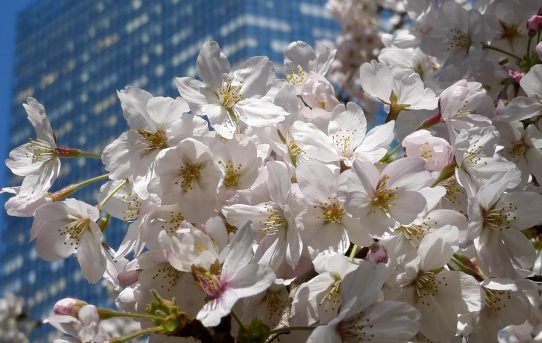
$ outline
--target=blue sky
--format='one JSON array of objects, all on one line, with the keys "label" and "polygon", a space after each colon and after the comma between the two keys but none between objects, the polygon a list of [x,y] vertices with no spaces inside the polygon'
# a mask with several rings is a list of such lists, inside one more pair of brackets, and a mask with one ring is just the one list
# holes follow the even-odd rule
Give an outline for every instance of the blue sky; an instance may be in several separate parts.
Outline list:
[{"label": "blue sky", "polygon": [[[12,96],[13,65],[14,61],[15,49],[16,16],[19,11],[30,4],[35,0],[6,0],[0,2],[0,39],[0,133],[0,147],[1,163],[3,163],[7,156],[7,146],[9,134],[8,125],[9,125],[10,107]],[[6,167],[0,167],[0,185],[4,187],[6,178]]]}]

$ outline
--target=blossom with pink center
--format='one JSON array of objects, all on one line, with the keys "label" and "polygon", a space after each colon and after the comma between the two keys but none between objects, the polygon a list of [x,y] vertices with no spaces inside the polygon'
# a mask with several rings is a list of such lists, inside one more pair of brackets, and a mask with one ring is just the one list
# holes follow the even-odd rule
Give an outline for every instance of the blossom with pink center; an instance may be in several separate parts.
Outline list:
[{"label": "blossom with pink center", "polygon": [[412,157],[418,157],[423,159],[426,161],[425,168],[434,171],[440,171],[449,163],[450,163],[453,157],[452,149],[449,143],[443,138],[433,136],[428,130],[418,130],[404,138],[402,145],[406,151],[406,155]]},{"label": "blossom with pink center", "polygon": [[254,263],[250,263],[253,257],[252,245],[254,241],[254,231],[251,224],[248,223],[239,228],[231,243],[227,254],[223,262],[217,261],[208,268],[192,265],[192,274],[195,281],[202,291],[208,295],[210,299],[197,314],[197,319],[201,321],[203,325],[210,327],[218,325],[222,317],[228,315],[235,304],[239,299],[255,295],[267,289],[275,280],[275,274],[270,267]]}]

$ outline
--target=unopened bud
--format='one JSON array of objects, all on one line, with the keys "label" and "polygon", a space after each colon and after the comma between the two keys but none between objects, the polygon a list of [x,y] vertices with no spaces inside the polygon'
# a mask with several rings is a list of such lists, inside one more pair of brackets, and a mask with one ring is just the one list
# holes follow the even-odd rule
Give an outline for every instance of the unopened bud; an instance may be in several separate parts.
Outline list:
[{"label": "unopened bud", "polygon": [[507,68],[507,73],[511,80],[515,83],[519,83],[522,78],[525,74],[524,72],[518,70],[508,69]]},{"label": "unopened bud", "polygon": [[538,15],[533,15],[527,22],[527,27],[529,31],[529,35],[532,36],[538,32],[541,29],[542,25],[542,15],[536,14]]},{"label": "unopened bud", "polygon": [[53,312],[58,315],[68,315],[76,317],[79,311],[83,306],[87,305],[87,303],[81,300],[73,298],[65,298],[56,302],[53,309]]},{"label": "unopened bud", "polygon": [[388,255],[387,251],[384,246],[378,243],[373,243],[369,248],[367,255],[367,258],[371,261],[376,264],[381,263],[387,263],[388,261]]},{"label": "unopened bud", "polygon": [[542,42],[539,42],[536,46],[536,52],[540,61],[542,61]]},{"label": "unopened bud", "polygon": [[128,286],[133,284],[138,281],[139,271],[135,270],[131,270],[133,271],[125,271],[118,273],[117,278],[120,284],[124,286]]}]

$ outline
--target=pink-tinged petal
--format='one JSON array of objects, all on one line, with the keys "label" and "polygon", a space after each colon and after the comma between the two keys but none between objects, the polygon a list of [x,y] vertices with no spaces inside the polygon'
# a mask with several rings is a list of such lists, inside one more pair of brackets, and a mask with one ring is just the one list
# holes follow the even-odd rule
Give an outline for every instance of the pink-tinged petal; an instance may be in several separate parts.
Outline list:
[{"label": "pink-tinged petal", "polygon": [[376,167],[371,163],[364,161],[359,160],[355,160],[353,164],[353,168],[352,169],[360,179],[363,190],[369,194],[371,194],[376,189],[379,179],[379,173]]},{"label": "pink-tinged petal", "polygon": [[110,172],[110,178],[114,180],[122,180],[126,178],[130,175],[130,146],[128,142],[128,136],[131,132],[124,132],[116,139],[105,147],[102,153],[101,158],[105,165],[105,169]]},{"label": "pink-tinged petal", "polygon": [[291,180],[286,166],[279,162],[272,161],[267,164],[268,174],[268,184],[267,188],[270,196],[274,203],[282,207],[285,205],[286,199],[290,190]]},{"label": "pink-tinged petal", "polygon": [[227,316],[230,313],[233,306],[238,299],[231,296],[226,298],[224,294],[221,298],[213,299],[206,303],[198,313],[196,318],[206,327],[213,327],[218,325],[223,317]]},{"label": "pink-tinged petal", "polygon": [[341,284],[341,313],[347,313],[353,315],[362,311],[375,302],[382,287],[387,270],[385,264],[380,263],[375,265],[371,262],[365,261],[361,261],[359,267],[345,276]]},{"label": "pink-tinged petal", "polygon": [[511,230],[507,230],[502,232],[503,236],[503,241],[507,249],[509,255],[514,264],[523,269],[528,270],[532,267],[536,259],[537,253],[532,244],[530,240],[522,233],[518,231]]},{"label": "pink-tinged petal", "polygon": [[269,125],[273,125],[283,121],[288,114],[283,108],[274,104],[271,99],[267,97],[261,98],[248,98],[239,102],[235,105],[234,109],[238,114],[240,120],[244,122],[249,126],[258,127],[265,127]]},{"label": "pink-tinged petal", "polygon": [[223,273],[233,273],[248,264],[254,255],[253,253],[252,246],[254,242],[254,230],[251,222],[247,222],[237,230],[230,245],[230,249],[225,259],[222,267]]},{"label": "pink-tinged petal", "polygon": [[210,88],[217,89],[221,88],[223,75],[228,73],[231,68],[230,64],[225,54],[221,51],[219,45],[215,41],[205,42],[201,48],[196,63],[196,68],[199,76]]},{"label": "pink-tinged petal", "polygon": [[151,94],[141,89],[134,87],[126,87],[125,89],[117,92],[117,95],[121,103],[124,117],[131,129],[139,130],[148,128],[153,126],[152,122],[149,117],[146,111],[146,103],[152,98]]},{"label": "pink-tinged petal", "polygon": [[420,331],[431,340],[436,341],[440,341],[443,339],[451,339],[455,334],[457,329],[458,315],[461,311],[460,310],[464,305],[457,301],[462,298],[459,272],[449,271],[444,270],[435,276],[435,281],[438,285],[438,289],[434,294],[428,293],[416,305],[421,313],[421,326]]},{"label": "pink-tinged petal", "polygon": [[320,161],[328,163],[329,162],[337,161],[341,158],[331,144],[330,138],[313,124],[300,121],[295,121],[291,127],[290,132],[296,145],[301,149],[306,157],[319,160]]},{"label": "pink-tinged petal", "polygon": [[66,236],[60,234],[59,229],[63,227],[60,222],[52,222],[39,228],[36,226],[34,231],[38,231],[36,239],[37,238],[36,248],[38,255],[43,259],[49,261],[53,261],[68,257],[76,251],[76,245],[70,240],[66,239]]},{"label": "pink-tinged petal", "polygon": [[270,267],[253,263],[244,266],[240,269],[232,276],[227,279],[227,289],[226,293],[232,293],[238,299],[248,297],[259,293],[269,288],[276,278],[275,274]]},{"label": "pink-tinged petal", "polygon": [[426,206],[426,199],[420,193],[413,191],[402,191],[396,195],[399,195],[393,201],[389,208],[391,216],[401,224],[405,225],[410,224],[413,220],[417,218],[418,214],[424,210]]},{"label": "pink-tinged petal", "polygon": [[542,224],[542,195],[534,192],[511,192],[503,195],[499,201],[498,206],[504,208],[505,211],[510,211],[510,216],[509,220],[512,228],[519,230],[526,229],[536,225]]},{"label": "pink-tinged petal", "polygon": [[284,54],[285,56],[285,65],[290,69],[295,70],[296,66],[300,66],[306,72],[310,71],[309,62],[316,59],[316,54],[311,46],[306,43],[302,41],[296,41],[290,43],[287,47]]},{"label": "pink-tinged petal", "polygon": [[300,259],[303,248],[303,244],[301,238],[297,229],[291,227],[287,229],[286,236],[287,243],[286,250],[286,255],[285,257],[287,262],[292,268],[296,267]]},{"label": "pink-tinged petal", "polygon": [[301,162],[296,171],[296,178],[301,191],[305,200],[312,204],[316,204],[322,202],[327,202],[329,197],[335,194],[337,191],[336,177],[330,169],[326,165],[319,161],[315,160],[308,160]]},{"label": "pink-tinged petal", "polygon": [[533,97],[528,97],[518,96],[520,97],[513,98],[502,111],[498,114],[497,118],[501,121],[517,121],[526,119],[538,116],[542,113],[542,103],[537,99]]},{"label": "pink-tinged petal", "polygon": [[35,99],[31,97],[28,97],[23,105],[27,113],[27,117],[30,122],[35,129],[37,138],[38,139],[45,141],[51,145],[51,146],[55,146],[54,134],[49,121],[46,115],[45,111],[44,106]]},{"label": "pink-tinged petal", "polygon": [[382,125],[376,126],[368,132],[363,141],[356,151],[363,152],[367,153],[372,151],[381,149],[382,148],[387,149],[393,140],[394,134],[395,121],[393,120],[389,122]]},{"label": "pink-tinged petal", "polygon": [[396,221],[388,216],[385,212],[379,209],[375,209],[374,211],[368,210],[363,211],[358,214],[361,225],[360,224],[361,228],[367,231],[371,235],[380,238],[385,234],[390,232],[396,225]]},{"label": "pink-tinged petal", "polygon": [[[102,277],[106,268],[106,260],[101,243],[101,238],[96,236],[96,232],[92,232],[90,227],[83,235],[77,248],[77,256],[81,269],[82,275],[91,283],[97,283]],[[94,223],[91,223],[91,226],[98,226]]]},{"label": "pink-tinged petal", "polygon": [[339,343],[343,342],[342,338],[337,331],[335,325],[327,324],[329,325],[321,325],[315,328],[307,340],[307,343]]},{"label": "pink-tinged petal", "polygon": [[448,263],[453,254],[459,249],[458,240],[458,228],[447,225],[440,230],[432,232],[424,237],[418,248],[418,253],[421,258],[421,269],[424,271],[431,271],[442,267],[447,263]]},{"label": "pink-tinged petal", "polygon": [[30,143],[26,143],[10,151],[9,155],[9,159],[6,160],[6,165],[15,175],[24,176],[38,173],[44,162],[33,162],[33,156],[30,149]]},{"label": "pink-tinged petal", "polygon": [[360,68],[360,80],[363,90],[373,97],[377,98],[383,102],[390,103],[390,96],[392,92],[392,86],[393,78],[392,71],[385,64],[373,61],[370,63],[364,63]]},{"label": "pink-tinged petal", "polygon": [[279,232],[272,235],[266,235],[259,243],[256,249],[254,256],[253,261],[257,263],[267,265],[275,269],[279,267],[283,261],[286,255],[286,234],[283,232]]},{"label": "pink-tinged petal", "polygon": [[273,65],[269,58],[264,56],[256,56],[247,60],[233,72],[234,78],[241,81],[241,88],[240,92],[245,98],[263,96],[269,91],[274,81],[275,75],[273,69]]},{"label": "pink-tinged petal", "polygon": [[387,186],[393,189],[397,188],[414,191],[424,187],[430,185],[433,180],[430,172],[425,169],[425,160],[414,157],[407,157],[405,158],[401,158],[387,165],[382,172],[382,175],[386,175],[390,177],[387,181]]},{"label": "pink-tinged petal", "polygon": [[178,90],[181,96],[184,100],[188,102],[190,109],[194,114],[199,115],[203,115],[202,106],[209,103],[218,104],[218,98],[216,94],[211,90],[207,88],[204,83],[198,80],[193,79],[189,77],[182,77],[180,78],[176,78],[175,81]]},{"label": "pink-tinged petal", "polygon": [[357,244],[360,246],[370,246],[373,242],[373,240],[366,230],[363,229],[361,225],[359,225],[359,218],[353,218],[345,214],[343,217],[344,226],[347,232],[349,240],[353,243]]},{"label": "pink-tinged petal", "polygon": [[[167,97],[156,97],[149,99],[146,106],[146,110],[148,113],[150,118],[154,123],[159,124],[165,124],[177,120],[182,117],[183,113],[189,112],[189,107],[186,101],[179,97],[175,99]],[[156,130],[159,127],[155,127]]]},{"label": "pink-tinged petal", "polygon": [[407,303],[392,301],[385,301],[376,303],[367,309],[365,314],[358,323],[364,325],[364,329],[365,337],[373,337],[380,343],[401,343],[406,341],[413,337],[419,330],[419,324],[420,314],[418,310]]},{"label": "pink-tinged petal", "polygon": [[522,88],[528,96],[536,98],[541,96],[542,92],[542,65],[538,64],[531,68],[529,72],[520,80],[520,84]]}]

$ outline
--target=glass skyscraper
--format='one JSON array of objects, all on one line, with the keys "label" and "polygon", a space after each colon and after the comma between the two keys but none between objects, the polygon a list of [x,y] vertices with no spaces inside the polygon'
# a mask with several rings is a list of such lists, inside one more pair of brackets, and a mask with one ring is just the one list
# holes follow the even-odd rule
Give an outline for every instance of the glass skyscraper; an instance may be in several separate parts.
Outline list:
[{"label": "glass skyscraper", "polygon": [[[310,44],[319,39],[334,39],[340,29],[324,8],[325,0],[164,0],[156,1],[133,0],[42,0],[20,13],[18,18],[12,111],[9,141],[11,149],[26,142],[34,133],[21,104],[30,95],[44,105],[56,134],[59,145],[79,148],[99,154],[104,146],[127,129],[115,91],[131,85],[143,88],[155,95],[179,96],[172,80],[177,76],[196,76],[195,61],[203,41],[216,40],[233,64],[255,55],[267,55],[278,65],[282,65],[284,49],[291,40],[303,40]],[[106,289],[98,285],[90,285],[82,278],[77,261],[73,258],[51,263],[40,260],[32,243],[27,243],[32,220],[6,216],[4,224],[0,229],[0,289],[13,292],[24,298],[29,315],[34,318],[43,318],[50,312],[55,301],[66,296],[73,296],[102,306],[112,306]],[[66,185],[105,173],[100,161],[88,159],[63,159],[60,177],[52,190],[57,190]],[[115,222],[108,230],[108,242],[119,243],[125,232],[125,226]],[[90,203],[95,203],[98,184],[79,191],[75,196]],[[45,333],[50,332],[49,327],[39,327],[32,338],[47,340]],[[9,185],[20,184],[20,179],[10,174]]]}]

